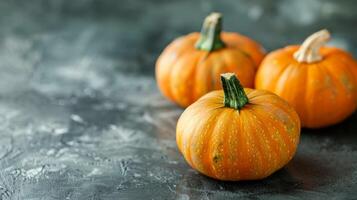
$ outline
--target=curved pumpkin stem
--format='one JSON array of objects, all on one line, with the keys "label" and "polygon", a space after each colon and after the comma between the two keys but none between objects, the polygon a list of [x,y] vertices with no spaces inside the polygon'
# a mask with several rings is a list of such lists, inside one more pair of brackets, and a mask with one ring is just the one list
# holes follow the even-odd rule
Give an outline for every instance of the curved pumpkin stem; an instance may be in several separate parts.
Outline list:
[{"label": "curved pumpkin stem", "polygon": [[224,104],[226,107],[230,107],[239,110],[245,106],[243,105],[248,104],[249,100],[242,86],[234,73],[224,73],[226,74],[221,74],[221,79],[222,85],[224,92]]},{"label": "curved pumpkin stem", "polygon": [[303,43],[299,49],[299,50],[294,53],[294,57],[298,62],[302,62],[311,63],[316,62],[322,60],[322,56],[319,52],[320,48],[330,39],[330,33],[325,29],[324,29],[313,34],[306,39]]},{"label": "curved pumpkin stem", "polygon": [[220,36],[222,29],[222,15],[219,13],[214,12],[205,18],[202,28],[199,40],[196,42],[195,47],[198,49],[208,51],[213,51],[225,47],[225,45]]}]

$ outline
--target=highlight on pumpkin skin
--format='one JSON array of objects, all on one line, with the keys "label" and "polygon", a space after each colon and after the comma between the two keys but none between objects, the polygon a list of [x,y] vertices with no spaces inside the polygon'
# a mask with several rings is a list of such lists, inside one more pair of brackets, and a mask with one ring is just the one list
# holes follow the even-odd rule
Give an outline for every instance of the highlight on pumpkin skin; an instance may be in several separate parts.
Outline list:
[{"label": "highlight on pumpkin skin", "polygon": [[243,86],[252,88],[254,84],[255,73],[259,65],[265,54],[264,50],[258,43],[247,37],[236,33],[222,31],[223,21],[223,16],[219,13],[212,13],[204,20],[200,34],[196,32],[177,38],[167,46],[157,60],[156,65],[155,73],[158,86],[161,92],[165,97],[183,107],[187,107],[205,94],[213,90],[222,89],[220,82],[220,74],[228,72],[232,72],[238,76]]},{"label": "highlight on pumpkin skin", "polygon": [[356,110],[357,104],[357,63],[351,54],[341,49],[333,47],[325,46],[326,42],[331,38],[330,33],[326,30],[321,30],[311,35],[300,45],[288,46],[269,53],[264,59],[257,72],[255,80],[255,85],[257,89],[264,89],[275,93],[290,103],[295,109],[299,115],[303,127],[312,128],[318,128],[330,126],[338,123],[342,121],[352,114]]},{"label": "highlight on pumpkin skin", "polygon": [[248,89],[241,86],[236,76],[232,73],[226,73],[221,76],[224,90],[219,90],[211,92],[205,95],[186,109],[180,117],[177,124],[176,133],[176,141],[180,151],[189,165],[204,175],[220,180],[234,181],[247,180],[256,180],[263,179],[285,166],[294,156],[299,142],[300,134],[300,123],[298,115],[292,107],[285,101],[276,95],[268,91]]}]

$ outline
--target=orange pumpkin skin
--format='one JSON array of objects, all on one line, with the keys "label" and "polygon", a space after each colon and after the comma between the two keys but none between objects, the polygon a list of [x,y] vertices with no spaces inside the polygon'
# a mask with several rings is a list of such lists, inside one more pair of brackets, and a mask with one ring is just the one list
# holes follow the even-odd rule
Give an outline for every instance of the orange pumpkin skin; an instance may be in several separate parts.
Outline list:
[{"label": "orange pumpkin skin", "polygon": [[303,127],[316,128],[332,125],[342,121],[354,112],[357,102],[357,64],[350,54],[339,49],[331,47],[322,47],[319,52],[322,56],[322,60],[314,63],[302,63],[295,60],[293,54],[298,50],[300,46],[290,46],[270,53],[263,61],[256,75],[255,85],[257,89],[262,89],[271,91],[278,95],[290,103],[295,109],[299,115]]},{"label": "orange pumpkin skin", "polygon": [[183,107],[186,107],[194,102],[200,97],[210,91],[214,90],[221,89],[220,82],[220,74],[226,72],[232,72],[237,75],[245,87],[253,87],[255,74],[256,70],[264,56],[264,50],[259,44],[245,36],[235,33],[222,32],[220,36],[225,45],[224,47],[213,51],[200,50],[195,47],[200,37],[200,33],[192,33],[177,39],[167,46],[159,57],[156,63],[156,78],[158,86],[163,95]]},{"label": "orange pumpkin skin", "polygon": [[291,160],[295,153],[299,142],[300,132],[300,122],[297,114],[291,106],[275,94],[265,91],[248,89],[244,89],[250,102],[239,110],[224,106],[223,90],[211,92],[205,95],[186,109],[179,119],[176,131],[176,140],[179,149],[188,163],[191,167],[208,176],[216,179],[232,181],[245,180],[255,180],[265,178],[284,166]]}]

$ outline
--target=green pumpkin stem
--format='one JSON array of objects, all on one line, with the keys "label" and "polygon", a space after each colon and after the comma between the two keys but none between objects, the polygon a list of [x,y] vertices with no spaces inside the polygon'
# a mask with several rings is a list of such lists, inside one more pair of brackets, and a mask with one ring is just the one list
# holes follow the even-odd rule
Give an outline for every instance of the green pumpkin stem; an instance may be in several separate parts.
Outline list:
[{"label": "green pumpkin stem", "polygon": [[210,15],[205,18],[202,28],[201,32],[200,37],[195,45],[197,49],[211,52],[219,49],[225,47],[225,43],[222,40],[220,36],[222,29],[222,15],[219,13],[211,13]]},{"label": "green pumpkin stem", "polygon": [[224,92],[224,105],[227,107],[233,108],[239,110],[243,108],[245,104],[249,102],[248,98],[242,86],[234,73],[224,73],[226,74],[221,74],[221,79],[222,85]]}]

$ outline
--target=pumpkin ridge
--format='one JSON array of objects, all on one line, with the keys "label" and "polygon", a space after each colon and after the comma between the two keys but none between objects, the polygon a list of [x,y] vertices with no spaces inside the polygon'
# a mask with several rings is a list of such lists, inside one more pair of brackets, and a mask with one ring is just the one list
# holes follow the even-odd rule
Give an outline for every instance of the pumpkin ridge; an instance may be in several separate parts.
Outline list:
[{"label": "pumpkin ridge", "polygon": [[[341,71],[345,71],[346,74],[352,74],[352,75],[355,74],[349,67],[345,67],[350,65],[349,64],[348,62],[347,64],[345,59],[340,59],[340,62],[344,63],[343,67],[342,68],[343,70]],[[350,93],[353,93],[353,90],[352,92],[350,88],[343,83],[344,88]],[[353,77],[353,82],[354,80],[355,84],[357,83],[356,78],[357,77]],[[340,79],[339,80],[338,78],[339,82],[341,82]],[[356,87],[355,85],[355,89],[356,91]],[[347,73],[346,72],[347,70]]]},{"label": "pumpkin ridge", "polygon": [[245,128],[242,121],[241,116],[239,112],[238,111],[239,115],[238,119],[239,119],[237,123],[239,128],[237,133],[238,137],[237,136],[238,144],[237,153],[239,160],[240,164],[239,166],[240,178],[243,179],[247,179],[247,177],[251,176],[251,172],[252,166],[251,160],[249,154],[249,149],[248,151],[249,145],[249,143],[247,143],[247,138]]},{"label": "pumpkin ridge", "polygon": [[255,100],[258,98],[262,96],[270,96],[273,94],[271,93],[267,93],[261,94],[259,90],[254,90],[250,91],[246,89],[248,88],[244,88],[245,91],[249,100],[249,103],[247,103],[253,105],[257,104],[255,102]]},{"label": "pumpkin ridge", "polygon": [[192,150],[196,145],[193,143],[198,141],[193,139],[198,138],[202,135],[200,134],[202,134],[200,130],[202,129],[202,126],[204,126],[205,122],[210,119],[210,117],[201,119],[203,118],[201,117],[206,115],[205,114],[210,112],[210,110],[205,111],[207,112],[200,113],[194,117],[198,120],[191,120],[194,121],[192,122],[197,121],[195,124],[194,129],[190,130],[192,133],[188,139],[186,150],[188,152],[185,152],[189,155],[189,159],[193,167],[197,169],[199,167],[197,163],[196,164],[192,158],[192,156],[196,154],[197,153],[193,150]]},{"label": "pumpkin ridge", "polygon": [[240,48],[234,48],[235,50],[240,52],[241,54],[242,52],[242,55],[246,56],[251,62],[254,67],[255,71],[256,72],[258,68],[258,67],[255,62],[255,61],[251,55],[242,49]]},{"label": "pumpkin ridge", "polygon": [[199,102],[204,102],[205,100],[208,101],[209,99],[210,103],[209,101],[210,106],[212,106],[213,107],[209,109],[215,110],[225,108],[222,102],[223,102],[223,96],[217,96],[219,97],[212,96],[208,96],[208,94],[212,94],[216,93],[217,94],[222,91],[219,90],[215,90],[207,94],[202,97],[197,101],[194,103]]},{"label": "pumpkin ridge", "polygon": [[[199,85],[197,84],[201,81],[197,80],[200,75],[199,73],[198,73],[203,66],[204,68],[205,63],[208,62],[209,57],[211,54],[211,52],[205,52],[205,54],[201,55],[201,57],[197,63],[195,68],[193,76],[195,78],[193,79],[194,85]],[[196,91],[196,87],[195,87],[192,94],[191,95],[191,102],[194,102],[194,99],[199,99],[202,94],[200,94],[200,91]],[[208,88],[208,90],[210,90],[212,89],[210,87],[205,89],[207,90],[203,92],[206,93]]]},{"label": "pumpkin ridge", "polygon": [[[215,147],[214,142],[216,138],[215,136],[218,135],[218,138],[223,138],[221,134],[220,133],[220,126],[224,126],[216,123],[219,122],[220,122],[223,115],[223,114],[227,114],[225,112],[221,112],[216,116],[216,120],[215,123],[212,127],[212,131],[211,136],[208,142],[208,147],[207,147],[209,154],[208,156],[211,168],[210,169],[212,173],[215,177],[221,177],[221,175],[219,171],[215,166],[217,165],[217,159],[215,159],[216,155],[212,155],[218,151],[220,150],[213,150]],[[222,154],[224,153],[222,152],[221,152]],[[220,155],[223,156],[225,155]]]},{"label": "pumpkin ridge", "polygon": [[[186,135],[189,131],[189,137],[184,138],[180,137],[183,139],[187,140],[185,145],[182,141],[181,145],[184,152],[182,152],[187,160],[188,163],[194,168],[196,168],[195,163],[193,163],[192,156],[191,148],[192,146],[192,138],[197,135],[191,133],[195,133],[199,132],[196,130],[199,129],[201,125],[201,122],[203,125],[203,122],[205,121],[201,120],[202,115],[203,115],[209,112],[211,110],[206,110],[204,113],[196,111],[196,115],[195,113],[193,120],[189,120],[185,123],[189,123],[190,126],[188,126],[184,127],[181,131],[181,135]],[[195,124],[195,125],[193,129],[188,129],[187,131],[187,127],[192,127],[190,124],[190,123]],[[187,113],[185,112],[181,115],[187,115]],[[191,109],[190,113],[189,113],[190,115],[192,111],[195,111]],[[200,125],[200,126],[196,126],[199,125]]]},{"label": "pumpkin ridge", "polygon": [[[247,124],[250,131],[249,132],[251,136],[252,139],[251,142],[254,143],[254,151],[256,152],[256,156],[255,160],[256,164],[258,167],[259,168],[255,170],[256,176],[262,176],[264,173],[264,166],[265,166],[267,162],[267,158],[265,154],[265,152],[266,148],[264,144],[262,144],[261,137],[258,133],[258,132],[255,125],[253,117],[252,112],[249,108],[244,111],[248,112],[245,117],[246,123]],[[262,146],[264,146],[264,151],[262,147]]]},{"label": "pumpkin ridge", "polygon": [[[352,96],[356,97],[356,96],[353,91],[350,90],[336,75],[331,73],[331,68],[329,64],[326,64],[323,66],[320,67],[327,71],[326,73],[329,73],[332,80],[334,80],[334,89],[339,88],[343,88],[345,95],[351,94]],[[343,59],[340,59],[339,62],[343,62],[344,64],[344,67],[342,67],[340,67],[341,71],[342,71],[346,74],[353,74],[351,70],[347,67],[345,67],[346,66],[348,66],[348,62],[347,64]],[[339,112],[339,117],[337,118],[342,118],[342,120],[348,117],[348,114],[346,117],[346,114]],[[336,94],[337,97],[341,96],[341,93],[340,95]],[[355,105],[356,108],[356,103],[354,103]],[[356,82],[355,83],[356,85]]]},{"label": "pumpkin ridge", "polygon": [[[232,64],[229,64],[228,59],[231,56],[227,56],[228,53],[230,53],[235,56],[238,57],[237,54],[239,54],[243,55],[243,56],[245,55],[240,53],[242,52],[238,51],[236,51],[236,49],[227,49],[225,52],[227,53],[221,53],[223,54],[222,57],[224,61],[225,65],[224,64],[225,68],[224,72],[231,72],[236,71],[234,68],[242,69],[241,65],[237,64],[233,69]],[[252,80],[250,84],[244,83],[245,86],[248,87],[253,87],[254,85],[254,79],[257,69],[253,60],[248,58],[247,61],[251,63],[250,64],[254,66],[252,73],[253,73],[253,76],[251,80]],[[241,82],[242,78],[242,73],[241,75],[240,73],[241,77],[238,77]],[[237,74],[236,74],[237,76],[239,75]],[[243,82],[241,83],[243,84]]]},{"label": "pumpkin ridge", "polygon": [[[231,160],[230,156],[232,156],[231,151],[230,153],[228,146],[230,145],[224,145],[222,149],[222,153],[224,157],[222,159],[222,165],[224,169],[224,173],[223,171],[224,177],[228,177],[232,172],[231,171]],[[225,116],[223,121],[225,121],[224,128],[225,131],[222,134],[222,138],[223,142],[222,142],[223,144],[224,140],[229,141],[230,138],[232,133],[231,132],[232,128],[231,127],[231,123],[228,123],[226,119],[226,118],[231,119],[232,115],[233,115],[235,110],[229,110],[228,112],[227,110],[227,115]]]},{"label": "pumpkin ridge", "polygon": [[[174,72],[178,71],[178,73],[183,73],[180,71],[184,70],[188,70],[187,69],[183,69],[179,62],[178,63],[179,59],[175,64],[176,65],[173,65],[169,75],[170,75],[170,78],[167,80],[170,80],[168,84],[169,84],[170,90],[174,101],[178,102],[181,106],[185,106],[183,102],[180,98],[181,94],[180,95],[181,91],[179,92],[175,91],[177,90],[176,85],[174,85],[174,82],[178,81],[178,82],[182,82],[182,79],[177,80],[177,73],[174,73]],[[195,56],[192,54],[197,54],[198,53],[194,51],[190,54],[186,53],[182,56],[180,60],[184,60],[188,59],[188,55],[189,57],[190,55],[196,64],[197,61],[198,63],[198,56],[196,55]],[[192,68],[194,68],[195,63],[190,63],[192,64],[188,65]],[[191,75],[191,77],[195,69],[190,69],[192,70]],[[180,67],[181,67],[181,69],[176,69]],[[186,91],[184,95],[186,95],[187,92]],[[179,84],[182,85],[181,83]],[[186,56],[187,58],[185,58]],[[190,75],[189,76],[190,78]]]},{"label": "pumpkin ridge", "polygon": [[[221,73],[231,72],[230,68],[229,70],[228,68],[228,64],[229,66],[228,60],[227,60],[225,55],[227,54],[227,51],[226,51],[222,52],[222,53],[220,57],[222,65],[220,65],[220,67],[219,71],[221,71]],[[217,81],[220,83],[218,84],[222,89],[223,87],[222,82],[221,84],[221,79],[219,79],[220,81]]]},{"label": "pumpkin ridge", "polygon": [[[332,81],[330,82],[331,86],[327,88],[329,92],[331,91],[334,95],[336,101],[336,98],[339,98],[342,94],[336,91],[338,88],[342,88],[344,89],[343,93],[346,93],[342,95],[346,95],[345,94],[349,93],[348,89],[344,87],[343,83],[337,78],[335,74],[333,74],[330,72],[330,68],[326,65],[321,63],[319,66],[320,70],[325,72],[326,76],[325,78],[328,76]],[[339,111],[334,113],[336,116],[336,114],[341,118],[343,113],[342,113]],[[343,69],[342,71],[344,71]]]},{"label": "pumpkin ridge", "polygon": [[236,52],[239,52],[240,53],[249,59],[254,67],[255,71],[256,71],[258,67],[256,63],[251,54],[250,54],[244,50],[243,49],[240,45],[227,42],[224,42],[228,45],[224,48],[229,49],[230,49]]},{"label": "pumpkin ridge", "polygon": [[[270,86],[273,91],[276,91],[277,85],[277,84],[279,81],[279,79],[284,72],[291,64],[292,63],[288,63],[283,67],[281,67],[281,68],[277,74],[275,75],[274,80],[271,81],[273,84]],[[279,57],[274,59],[282,59],[278,54],[280,52],[274,52],[273,51],[272,55],[275,55],[273,54],[276,53],[277,55],[274,56]],[[264,88],[268,85],[264,84],[266,85],[263,85],[263,89]],[[256,81],[255,86],[257,86],[258,85]],[[282,49],[281,49],[277,51],[282,51]],[[271,70],[270,68],[273,68],[270,66],[269,69]],[[270,57],[266,58],[269,59],[270,59]],[[259,76],[263,76],[261,75],[259,74]],[[259,73],[258,71],[257,75]]]},{"label": "pumpkin ridge", "polygon": [[[202,160],[205,166],[209,166],[204,169],[206,170],[208,174],[213,174],[213,171],[211,161],[212,160],[210,157],[209,153],[205,153],[205,156]],[[217,113],[219,114],[215,114],[212,121],[214,123],[210,124],[210,128],[206,134],[207,134],[206,137],[211,138],[212,138],[213,132],[214,134],[214,129],[218,120],[217,120],[221,114],[222,113]],[[202,145],[202,149],[203,149],[208,152],[212,152],[210,151],[211,147],[211,143],[210,145],[211,140],[204,140],[204,144]],[[216,109],[212,109],[211,113],[212,112],[216,112],[217,111]],[[210,117],[209,119],[211,119]]]},{"label": "pumpkin ridge", "polygon": [[223,60],[221,56],[217,56],[217,57],[214,61],[210,66],[210,67],[211,68],[206,70],[210,70],[211,73],[210,74],[211,86],[213,86],[209,89],[217,89],[217,85],[220,86],[220,82],[216,80],[216,76],[218,69],[221,65],[220,62],[221,64]]},{"label": "pumpkin ridge", "polygon": [[[287,124],[286,126],[285,121],[291,121],[292,120],[293,120],[287,113],[289,112],[283,109],[277,109],[281,111],[278,112],[282,112],[288,119],[287,118],[284,122],[283,120],[276,120],[280,122],[275,125],[280,127],[280,131],[279,132],[283,139],[286,147],[287,147],[288,151],[288,155],[290,155],[292,155],[289,147],[293,146],[293,141],[291,141],[291,136],[289,132],[288,134],[287,128],[288,130]],[[290,159],[290,157],[288,156],[286,161],[287,163]],[[274,115],[277,116],[278,116],[278,114]]]},{"label": "pumpkin ridge", "polygon": [[[181,129],[181,127],[177,127],[177,131],[181,131],[180,132],[176,132],[178,133],[176,137],[177,137],[177,142],[180,146],[179,148],[184,156],[188,164],[194,168],[195,168],[194,164],[193,164],[191,156],[189,151],[187,151],[187,149],[191,149],[187,147],[190,146],[191,138],[192,138],[192,134],[190,135],[187,134],[187,127],[191,127],[192,126],[188,126],[186,127],[182,127],[182,130]],[[188,125],[189,125],[195,121],[193,120],[189,120],[182,122],[180,117],[178,124],[179,123],[188,123]],[[183,116],[188,114],[184,112],[182,115]],[[185,117],[182,119],[186,119]],[[196,128],[197,127],[193,128],[196,129]],[[190,129],[189,132],[191,131]],[[189,136],[186,136],[187,135]]]},{"label": "pumpkin ridge", "polygon": [[[239,111],[234,113],[237,115],[235,115],[237,126],[236,124],[237,129],[236,133],[238,133],[235,135],[237,142],[237,147],[239,148],[236,148],[235,152],[234,152],[237,157],[238,163],[242,163],[247,162],[244,158],[246,159],[241,152],[245,150],[244,149],[241,144],[242,144],[242,126],[242,122]],[[242,177],[242,173],[241,164],[238,164],[237,171],[238,169],[239,178],[243,178],[245,177]],[[243,172],[243,176],[244,176],[244,170]]]},{"label": "pumpkin ridge", "polygon": [[[291,63],[290,63],[279,73],[280,74],[276,76],[278,77],[274,82],[275,84],[273,88],[275,89],[273,90],[277,92],[276,93],[280,96],[281,91],[279,91],[277,90],[281,83],[283,79],[282,78],[288,77],[289,73],[291,73],[291,69],[289,68],[296,67]],[[283,88],[285,88],[285,85],[282,85],[284,86],[280,86]],[[290,69],[290,71],[287,70]]]},{"label": "pumpkin ridge", "polygon": [[[307,87],[308,81],[308,77],[307,75],[309,66],[304,66],[306,65],[302,63],[298,63],[298,66],[296,67],[301,68],[303,67],[306,68],[302,76],[303,76],[304,80],[304,82],[303,80],[301,85],[301,81],[298,89],[305,88]],[[306,107],[304,106],[299,105],[301,104],[297,104],[292,106],[297,110],[299,109],[299,112],[302,108],[303,112],[306,112]],[[307,94],[306,92],[302,92],[298,98],[305,99],[306,99]],[[299,69],[301,70],[303,69]],[[288,102],[290,102],[289,100]]]},{"label": "pumpkin ridge", "polygon": [[[277,168],[280,164],[276,157],[281,157],[281,153],[279,149],[275,147],[277,147],[279,146],[277,142],[272,138],[271,134],[267,134],[270,132],[269,129],[268,127],[267,129],[267,124],[263,122],[260,115],[255,112],[252,112],[251,110],[251,114],[255,116],[256,116],[255,120],[259,121],[259,127],[263,130],[262,132],[264,136],[267,148],[271,150],[272,151],[271,158],[272,156],[272,160],[269,160],[268,163],[272,163],[268,173],[266,174],[270,175],[272,172],[271,168],[272,169]],[[255,109],[257,108],[253,108],[251,109]],[[274,156],[275,154],[275,158]]]},{"label": "pumpkin ridge", "polygon": [[[300,92],[300,90],[303,90],[304,86],[306,86],[307,81],[306,80],[307,78],[305,74],[306,74],[307,68],[304,63],[292,63],[287,67],[291,67],[291,68],[288,72],[288,68],[284,73],[286,74],[282,74],[281,73],[280,78],[287,77],[287,79],[282,81],[284,84],[277,82],[277,84],[282,85],[284,85],[279,87],[281,88],[275,88],[275,89],[282,98],[291,103],[289,104],[295,108],[295,109],[300,111],[301,108],[299,103],[300,103],[299,99],[304,99],[306,94],[304,93],[306,92]],[[303,78],[306,81],[299,81]],[[291,90],[290,88],[295,88],[295,90]]]},{"label": "pumpkin ridge", "polygon": [[327,76],[328,77],[332,80],[332,83],[330,83],[330,87],[327,87],[331,90],[334,90],[332,91],[336,97],[338,95],[336,90],[337,86],[337,85],[341,85],[343,87],[340,82],[333,73],[332,74],[328,66],[322,63],[318,66],[320,70],[324,72]]},{"label": "pumpkin ridge", "polygon": [[[288,139],[284,136],[282,135],[281,131],[286,131],[283,129],[281,130],[275,123],[274,124],[270,124],[272,125],[272,129],[271,129],[277,140],[277,142],[281,148],[280,153],[281,158],[279,165],[284,165],[284,161],[285,163],[288,158],[289,154],[288,144],[289,146],[290,144],[291,143],[286,141],[290,139]],[[256,113],[262,112],[261,118],[264,118],[266,122],[274,121],[275,122],[280,120],[276,120],[275,115],[273,115],[271,110],[267,111],[266,108],[266,106],[261,106],[262,110],[260,109],[255,110],[259,112]],[[281,108],[277,108],[275,109],[279,109]],[[262,114],[265,113],[267,114]]]},{"label": "pumpkin ridge", "polygon": [[310,75],[311,77],[313,67],[316,67],[316,63],[312,63],[307,69],[307,84],[306,91],[305,102],[314,102],[312,103],[306,104],[305,108],[306,112],[305,117],[300,120],[304,121],[309,127],[309,125],[314,123],[314,120],[312,116],[314,116],[312,111],[314,111],[314,107],[315,106],[311,107],[314,103],[315,101],[315,97],[314,92],[311,92],[312,89],[313,91],[314,85],[312,84],[310,84],[311,79],[314,80],[314,77],[311,78]]},{"label": "pumpkin ridge", "polygon": [[230,138],[228,138],[229,142],[228,154],[230,155],[230,162],[231,160],[230,167],[231,165],[230,170],[231,170],[230,174],[236,174],[235,176],[238,180],[240,177],[240,171],[238,167],[239,166],[240,158],[238,153],[237,150],[239,151],[240,149],[238,145],[238,140],[239,136],[240,126],[238,126],[234,123],[241,123],[237,121],[241,121],[239,112],[235,110],[232,110],[231,123],[229,124],[230,130],[229,128]]},{"label": "pumpkin ridge", "polygon": [[[248,55],[252,60],[256,70],[259,66],[259,63],[262,61],[266,51],[258,42],[253,39],[241,34],[234,32],[224,32],[222,38],[227,45],[227,48],[232,47],[230,48],[238,49],[242,51]],[[252,56],[254,55],[248,52],[252,49],[251,48],[259,49],[259,52],[263,55]],[[232,41],[228,39],[236,40],[234,42],[230,42]]]},{"label": "pumpkin ridge", "polygon": [[[295,110],[288,102],[282,99],[280,99],[280,103],[279,104],[275,104],[277,103],[267,101],[263,102],[259,102],[259,104],[257,104],[257,107],[264,108],[265,110],[265,107],[270,107],[272,106],[277,109],[274,110],[279,110],[284,113],[287,114],[291,113],[292,111],[292,110],[297,114]],[[271,97],[274,98],[280,97],[277,95],[273,93],[271,93]],[[293,118],[289,116],[291,115],[287,115],[291,121]],[[290,120],[285,120],[288,121]],[[280,119],[279,121],[281,121]]]},{"label": "pumpkin ridge", "polygon": [[[267,76],[263,74],[269,72],[273,70],[271,65],[267,65],[269,66],[263,68],[261,67],[258,68],[255,79],[254,80],[254,84],[256,89],[267,90],[273,91],[276,87],[276,81],[279,77],[279,76],[282,72],[289,64],[286,64],[286,66],[280,68],[278,73],[276,75],[270,76],[269,77],[269,82],[266,83],[266,82],[259,81],[260,77],[267,77]],[[273,55],[269,56],[269,55],[262,61],[262,65],[264,65],[265,62],[271,62],[272,58],[271,57],[277,52],[272,52],[271,54]],[[267,85],[270,83],[272,85]]]},{"label": "pumpkin ridge", "polygon": [[194,51],[190,50],[190,51],[187,50],[182,53],[178,55],[178,56],[171,64],[171,66],[164,66],[167,67],[171,67],[171,68],[168,72],[167,76],[171,78],[168,78],[167,80],[168,82],[164,85],[168,85],[164,87],[167,87],[165,91],[167,92],[168,97],[170,97],[173,101],[177,101],[172,93],[172,89],[171,85],[172,81],[172,76],[174,69],[174,68],[177,64],[179,60],[184,58],[184,56],[192,54]]}]

